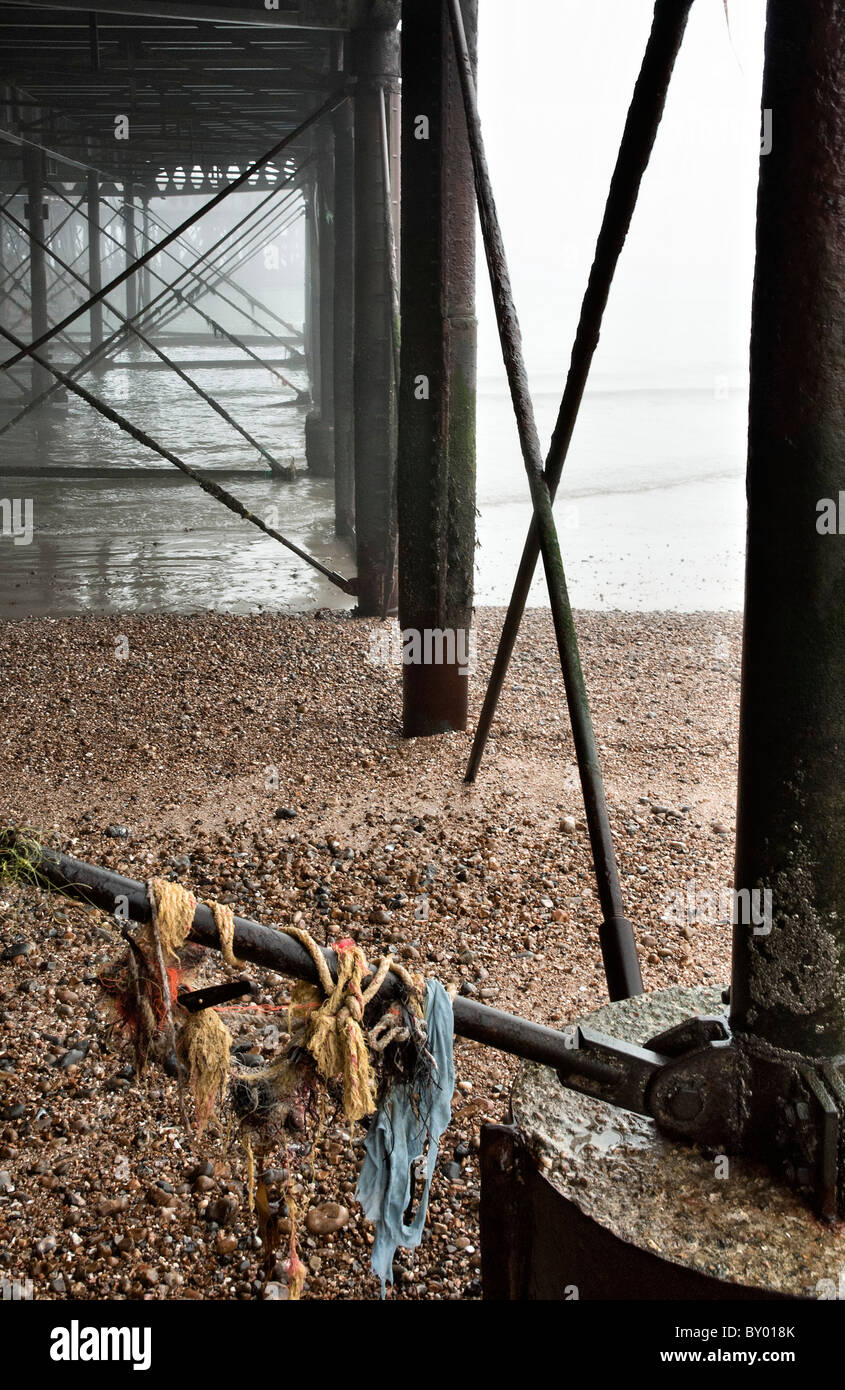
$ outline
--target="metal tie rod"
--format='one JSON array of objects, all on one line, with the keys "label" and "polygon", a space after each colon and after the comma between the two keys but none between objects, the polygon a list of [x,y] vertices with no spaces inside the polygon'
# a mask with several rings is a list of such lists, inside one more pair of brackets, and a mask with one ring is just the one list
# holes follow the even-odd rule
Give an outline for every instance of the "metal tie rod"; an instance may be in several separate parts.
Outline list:
[{"label": "metal tie rod", "polygon": [[[279,371],[269,365],[244,342],[205,311],[192,302],[190,306],[200,317],[241,351],[271,373],[296,394],[297,399],[304,394]],[[108,230],[109,222],[100,228],[100,234],[120,248],[121,244]],[[157,282],[169,289],[170,285],[159,273],[150,267],[149,273]],[[144,327],[144,316],[149,306],[142,306],[138,311],[136,318]],[[168,250],[167,255],[184,271],[185,267],[172,252]],[[54,189],[58,196],[67,201],[65,195]],[[297,188],[293,187],[289,196],[293,196]],[[182,312],[184,305],[180,304],[178,312]],[[282,187],[287,186],[288,180],[284,180]],[[137,320],[133,319],[127,321],[133,324]],[[74,260],[68,264],[73,267]],[[156,324],[158,330],[162,324]],[[157,301],[153,300],[151,305]]]},{"label": "metal tie rod", "polygon": [[[13,267],[4,273],[0,282],[0,290],[4,286],[7,280],[14,276],[15,278],[14,284],[10,287],[10,291],[16,288],[21,284],[24,277],[22,272],[32,257],[27,255]],[[69,205],[70,210],[58,225],[51,232],[51,236],[55,239],[79,209],[83,199],[81,198],[74,204],[62,195],[58,195]],[[6,212],[9,205],[8,201],[0,209],[0,213]],[[51,185],[46,184],[44,188],[51,192],[55,192]],[[28,228],[23,224],[17,224],[23,226],[28,239]]]},{"label": "metal tie rod", "polygon": [[[246,299],[254,311],[259,309],[297,337],[301,337],[300,331],[277,314],[268,306],[257,301],[249,292],[230,277],[225,276],[226,282]],[[167,232],[171,230],[169,224],[160,216],[150,213],[149,217],[151,222],[161,230]],[[189,243],[180,241],[180,245],[188,247]],[[260,325],[265,331],[270,332]]]},{"label": "metal tie rod", "polygon": [[[251,523],[296,555],[304,562],[321,573],[334,585],[350,595],[356,592],[356,582],[346,578],[324,565],[260,519],[230,493],[212,481],[208,475],[200,474],[167,448],[77,383],[73,378],[53,365],[49,360],[30,348],[28,354],[32,360],[53,374],[56,379],[105,418],[114,423],[138,442],[160,455],[197,483],[203,490],[241,518]],[[17,346],[23,341],[0,325],[0,336]]]},{"label": "metal tie rod", "polygon": [[[210,292],[214,293],[220,299],[268,337],[273,337],[273,329],[259,321],[251,311],[222,293],[218,288],[209,286]],[[239,286],[230,277],[224,274],[221,278],[238,292]],[[180,241],[178,245],[194,254],[196,249],[187,242]],[[153,224],[166,231],[170,229],[158,219],[150,217]],[[178,258],[171,249],[166,253],[170,259],[181,265]],[[292,329],[290,325],[284,324],[284,328],[290,328],[296,336],[296,330]],[[290,197],[295,195],[297,188],[292,188]]]},{"label": "metal tie rod", "polygon": [[[626,120],[574,342],[568,376],[546,462],[545,475],[553,499],[557,491],[585,389],[614,275],[631,223],[642,179],[649,161],[665,105],[669,85],[693,0],[656,0],[653,24]],[[540,551],[536,521],[532,518],[475,734],[465,777],[468,783],[476,780],[520,626]]]},{"label": "metal tie rod", "polygon": [[129,278],[204,216],[218,206],[235,191],[247,184],[254,174],[259,171],[314,124],[337,108],[347,98],[346,91],[333,94],[291,132],[278,142],[236,178],[159,242],[151,246],[111,281],[59,323],[52,326],[31,343],[23,346],[17,354],[2,364],[4,370],[40,348],[58,332],[64,329]]},{"label": "metal tie rod", "polygon": [[[173,372],[183,381],[213,410],[258,452],[273,473],[280,474],[284,471],[282,466],[256,438],[234,419],[232,415],[207,392],[176,362],[171,358],[109,301],[105,299],[104,306]],[[88,283],[64,261],[52,247],[31,233],[31,241],[54,259],[56,263],[87,291]],[[8,211],[0,210],[4,216],[20,229],[25,230],[24,225]],[[75,349],[79,345],[71,344]]]},{"label": "metal tie rod", "polygon": [[[150,304],[141,309],[129,322],[134,322],[137,317],[152,331],[146,317],[160,301],[176,293],[178,298],[185,298],[175,290],[179,283],[189,275],[195,273],[195,267],[209,258],[247,222],[261,212],[267,202],[275,196],[279,190],[274,188],[259,204],[257,208],[252,209],[210,247],[199,254],[192,266],[185,267],[179,275],[154,297]],[[81,374],[96,360],[107,353],[117,341],[125,338],[126,328],[119,328],[72,367],[72,375]],[[0,427],[0,436],[6,433],[53,394],[59,386],[55,383],[32,400],[11,419]],[[263,363],[267,370],[284,380],[271,366]]]},{"label": "metal tie rod", "polygon": [[[232,243],[215,262],[206,264],[202,274],[194,273],[195,288],[186,290],[185,297],[195,307],[196,302],[207,294],[213,295],[231,307],[255,326],[260,327],[269,337],[272,333],[254,320],[248,311],[224,294],[218,287],[223,277],[221,266],[233,263],[247,242],[251,245],[254,239],[257,249],[268,236],[275,235],[280,222],[290,215],[292,208],[288,206],[300,191],[297,183],[293,184],[278,205],[269,207],[258,219],[253,226],[246,225]],[[183,263],[169,250],[167,256],[179,266]],[[178,307],[170,313],[169,318],[182,310]],[[295,178],[302,172],[300,168]],[[281,187],[287,187],[287,182]]]},{"label": "metal tie rod", "polygon": [[506,255],[485,155],[472,66],[459,0],[448,0],[451,28],[464,103],[482,233],[501,344],[542,553],[592,847],[597,887],[603,919],[600,929],[600,943],[610,999],[615,1000],[641,993],[643,988],[633,929],[624,914],[620,884],[595,737],[592,725],[566,580],[523,358],[520,327],[512,293]]}]

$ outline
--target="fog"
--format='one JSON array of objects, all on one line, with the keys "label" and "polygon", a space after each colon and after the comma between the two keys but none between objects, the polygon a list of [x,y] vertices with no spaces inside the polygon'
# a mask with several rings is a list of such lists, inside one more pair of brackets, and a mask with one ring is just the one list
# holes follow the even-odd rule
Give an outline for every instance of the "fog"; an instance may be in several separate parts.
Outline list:
[{"label": "fog", "polygon": [[[645,385],[707,383],[714,373],[744,373],[746,365],[754,248],[754,219],[760,139],[760,105],[765,0],[730,0],[728,25],[723,0],[699,0],[693,7],[655,148],[614,285],[595,366],[596,377]],[[564,373],[626,113],[649,30],[653,7],[649,0],[523,0],[517,8],[502,0],[482,0],[479,39],[479,93],[489,162],[506,241],[530,370]],[[479,263],[480,374],[498,371],[498,347],[484,265]]]}]

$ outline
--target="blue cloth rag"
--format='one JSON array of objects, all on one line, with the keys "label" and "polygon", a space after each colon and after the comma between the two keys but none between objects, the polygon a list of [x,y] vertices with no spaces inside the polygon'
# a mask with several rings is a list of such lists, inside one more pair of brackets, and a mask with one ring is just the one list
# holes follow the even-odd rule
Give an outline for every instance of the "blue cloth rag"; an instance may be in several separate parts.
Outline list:
[{"label": "blue cloth rag", "polygon": [[[370,1265],[380,1281],[383,1298],[387,1281],[393,1283],[393,1257],[398,1246],[415,1249],[421,1241],[440,1137],[449,1124],[454,1087],[453,1012],[451,1000],[443,986],[436,979],[427,980],[426,1012],[427,1046],[435,1065],[430,1083],[419,1089],[414,1107],[412,1086],[400,1083],[387,1094],[369,1129],[365,1143],[365,1154],[355,1195],[376,1229]],[[404,1215],[411,1197],[411,1169],[424,1153],[426,1142],[425,1183],[410,1225],[405,1224]]]}]

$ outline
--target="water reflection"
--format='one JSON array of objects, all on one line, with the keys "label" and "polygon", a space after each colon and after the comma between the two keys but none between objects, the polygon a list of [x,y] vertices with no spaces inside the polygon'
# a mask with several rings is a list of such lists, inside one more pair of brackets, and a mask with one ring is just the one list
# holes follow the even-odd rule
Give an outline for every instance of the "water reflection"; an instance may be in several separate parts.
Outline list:
[{"label": "water reflection", "polygon": [[[168,464],[103,419],[75,397],[63,408],[41,408],[0,438],[0,495],[31,497],[34,515],[34,539],[29,547],[14,546],[10,537],[0,540],[0,615],[9,616],[134,610],[191,611],[208,608],[237,612],[263,607],[292,610],[353,604],[300,560],[232,514]],[[272,477],[255,451],[176,378],[163,373],[132,370],[129,364],[83,383],[192,465],[211,472],[251,510],[264,517],[275,507],[280,531],[333,568],[351,575],[355,565],[348,546],[335,540],[328,522],[333,515],[332,483],[303,473],[291,484]],[[304,471],[304,411],[287,406],[292,394],[267,372],[209,369],[197,371],[197,380],[282,463],[293,461]],[[173,354],[212,359],[220,350],[193,348]],[[18,395],[5,391],[3,420],[17,407]],[[303,373],[289,372],[295,387],[305,386]]]}]

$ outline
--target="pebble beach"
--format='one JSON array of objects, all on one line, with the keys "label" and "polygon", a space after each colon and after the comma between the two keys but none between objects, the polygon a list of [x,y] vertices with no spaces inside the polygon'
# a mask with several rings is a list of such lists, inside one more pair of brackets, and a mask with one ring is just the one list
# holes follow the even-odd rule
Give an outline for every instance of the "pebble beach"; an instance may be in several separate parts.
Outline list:
[{"label": "pebble beach", "polygon": [[[373,622],[326,610],[307,616],[212,614],[19,619],[0,625],[0,725],[6,773],[0,793],[3,825],[28,826],[39,841],[137,879],[166,876],[263,924],[302,924],[322,944],[351,935],[374,962],[384,951],[469,996],[558,1028],[605,1002],[591,859],[550,613],[528,610],[478,783],[462,782],[473,732],[416,740],[401,738],[401,667],[371,663]],[[21,882],[0,881],[0,1274],[32,1281],[36,1299],[283,1299],[290,1296],[281,1265],[267,1276],[248,1203],[245,1156],[223,1112],[199,1139],[181,1123],[175,1080],[156,1067],[136,1078],[131,1057],[111,1033],[97,975],[120,949],[119,925],[105,914]],[[709,920],[677,919],[672,903],[702,901],[732,885],[741,619],[736,614],[584,612],[577,620],[628,915],[636,926],[646,989],[725,984],[730,960],[730,930]],[[482,1123],[504,1119],[516,1062],[503,1054],[456,1038],[456,1086],[451,1124],[441,1145],[424,1240],[415,1254],[399,1251],[388,1299],[463,1300],[480,1297],[478,1138]],[[368,1266],[372,1231],[353,1199],[362,1141],[330,1107],[320,1126],[265,1168],[270,1197],[296,1199],[307,1300],[376,1299],[380,1290]],[[254,1004],[224,1013],[242,1065],[260,1065],[278,1053],[291,981],[250,966],[261,991]],[[477,671],[470,678],[471,722],[477,716],[504,614],[491,608],[477,610]],[[224,981],[233,972],[209,951],[202,980]],[[325,1219],[329,1203],[342,1207],[338,1221]]]}]

